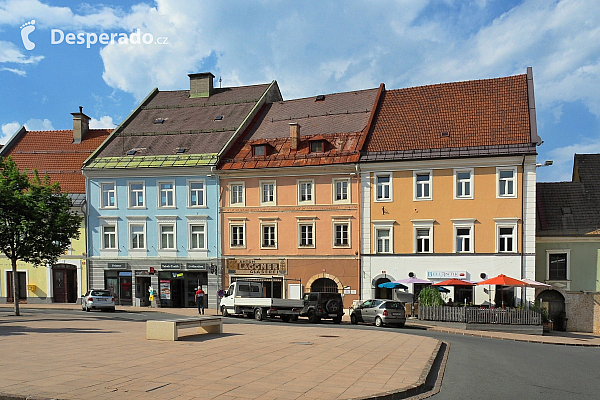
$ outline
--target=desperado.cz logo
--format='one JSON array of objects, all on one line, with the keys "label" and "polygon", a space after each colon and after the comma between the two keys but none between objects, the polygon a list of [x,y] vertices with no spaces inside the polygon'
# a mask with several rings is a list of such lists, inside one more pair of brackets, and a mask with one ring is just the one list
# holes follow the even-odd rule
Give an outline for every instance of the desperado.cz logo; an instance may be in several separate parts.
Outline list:
[{"label": "desperado.cz logo", "polygon": [[[56,45],[64,43],[70,45],[84,45],[88,48],[95,44],[102,44],[104,45],[116,43],[121,44],[142,44],[147,45],[154,44],[163,45],[168,44],[168,37],[159,37],[155,39],[151,33],[142,33],[139,28],[130,33],[102,33],[98,34],[91,32],[69,32],[65,33],[62,29],[51,29],[51,44]],[[33,50],[36,44],[31,40],[29,36],[35,29],[35,20],[32,20],[20,26],[22,42],[26,50]]]}]

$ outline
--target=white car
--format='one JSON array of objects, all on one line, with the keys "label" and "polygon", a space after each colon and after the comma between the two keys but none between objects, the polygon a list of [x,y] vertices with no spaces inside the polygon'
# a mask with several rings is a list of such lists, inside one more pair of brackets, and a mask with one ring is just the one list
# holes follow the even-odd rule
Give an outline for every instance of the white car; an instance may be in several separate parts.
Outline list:
[{"label": "white car", "polygon": [[88,313],[91,309],[95,309],[108,310],[114,313],[115,307],[114,296],[107,290],[92,289],[85,294],[82,299],[82,311],[87,311]]}]

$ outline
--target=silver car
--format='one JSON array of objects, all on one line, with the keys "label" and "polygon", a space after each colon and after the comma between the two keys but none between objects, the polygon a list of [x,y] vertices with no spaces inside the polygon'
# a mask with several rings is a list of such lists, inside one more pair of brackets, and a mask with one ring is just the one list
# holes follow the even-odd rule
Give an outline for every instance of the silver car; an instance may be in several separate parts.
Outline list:
[{"label": "silver car", "polygon": [[83,296],[82,301],[82,311],[86,311],[88,312],[92,309],[108,310],[114,313],[115,307],[114,297],[109,290],[104,290],[94,289],[89,291]]},{"label": "silver car", "polygon": [[402,302],[390,300],[371,299],[363,302],[354,309],[351,314],[351,323],[356,324],[360,322],[371,323],[379,327],[383,325],[395,325],[399,327],[404,327],[406,320],[405,309]]}]

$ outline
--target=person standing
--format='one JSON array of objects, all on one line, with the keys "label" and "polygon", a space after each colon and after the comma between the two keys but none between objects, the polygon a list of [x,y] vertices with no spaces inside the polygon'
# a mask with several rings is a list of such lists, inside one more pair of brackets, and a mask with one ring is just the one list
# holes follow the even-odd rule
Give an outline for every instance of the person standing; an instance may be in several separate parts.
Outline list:
[{"label": "person standing", "polygon": [[204,298],[205,292],[203,291],[201,286],[199,286],[196,291],[195,294],[195,299],[198,309],[199,314],[204,314]]}]

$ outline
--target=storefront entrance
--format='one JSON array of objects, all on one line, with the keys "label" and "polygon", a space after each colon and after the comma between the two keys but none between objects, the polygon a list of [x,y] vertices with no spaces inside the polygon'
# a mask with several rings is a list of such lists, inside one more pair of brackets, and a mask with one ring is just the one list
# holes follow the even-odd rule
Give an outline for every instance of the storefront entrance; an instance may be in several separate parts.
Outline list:
[{"label": "storefront entrance", "polygon": [[78,297],[77,292],[77,271],[75,265],[67,264],[62,264],[58,265],[55,265],[52,270],[53,274],[53,301],[57,303],[75,303]]},{"label": "storefront entrance", "polygon": [[[26,272],[17,272],[19,289],[19,302],[26,302],[27,297],[27,293]],[[12,291],[13,271],[7,271],[7,281],[6,279],[7,286],[6,290],[7,296],[7,303],[14,303],[14,297]]]},{"label": "storefront entrance", "polygon": [[109,290],[115,298],[115,304],[120,305],[132,305],[132,271],[105,271],[105,289]]},{"label": "storefront entrance", "polygon": [[392,299],[393,289],[389,288],[379,287],[378,285],[389,282],[391,282],[390,279],[386,278],[380,278],[376,280],[375,285],[375,298],[378,299]]},{"label": "storefront entrance", "polygon": [[159,291],[161,306],[164,307],[183,308],[188,307],[197,307],[194,298],[197,286],[202,286],[206,293],[204,302],[208,302],[208,272],[167,272],[163,271],[159,273],[159,281],[160,287]]},{"label": "storefront entrance", "polygon": [[151,284],[151,280],[150,276],[136,276],[136,299],[139,299],[139,306],[150,306],[149,292],[149,288]]}]

